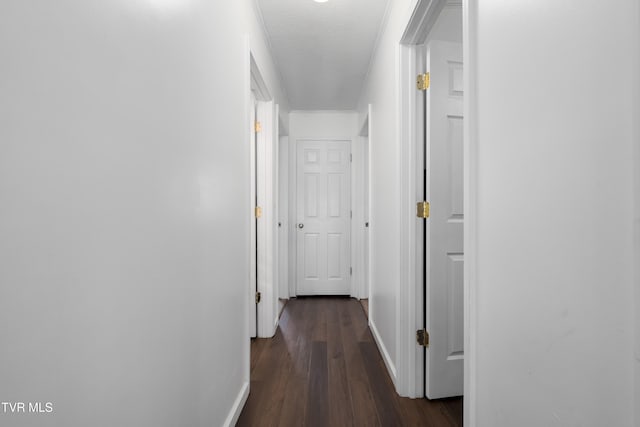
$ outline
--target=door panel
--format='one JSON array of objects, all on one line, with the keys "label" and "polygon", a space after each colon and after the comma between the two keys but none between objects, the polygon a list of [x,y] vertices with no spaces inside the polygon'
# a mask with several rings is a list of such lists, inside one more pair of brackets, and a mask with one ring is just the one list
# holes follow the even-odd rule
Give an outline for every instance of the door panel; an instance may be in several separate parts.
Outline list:
[{"label": "door panel", "polygon": [[426,327],[431,337],[425,360],[426,394],[429,399],[463,395],[463,333],[463,270],[464,266],[463,233],[464,222],[463,209],[463,128],[462,45],[455,43],[432,41],[427,48],[427,68],[430,74],[431,85],[427,92],[426,119],[427,123],[426,146],[426,196],[431,205],[431,216],[426,222]]},{"label": "door panel", "polygon": [[297,145],[297,173],[298,177],[297,236],[298,243],[297,256],[297,295],[346,295],[350,294],[350,141],[330,141],[298,140]]}]

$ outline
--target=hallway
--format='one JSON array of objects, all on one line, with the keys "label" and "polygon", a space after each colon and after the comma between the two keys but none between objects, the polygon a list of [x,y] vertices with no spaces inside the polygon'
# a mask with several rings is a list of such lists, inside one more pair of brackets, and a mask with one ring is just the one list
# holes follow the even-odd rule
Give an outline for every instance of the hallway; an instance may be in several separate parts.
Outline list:
[{"label": "hallway", "polygon": [[294,298],[286,305],[280,320],[280,326],[274,338],[253,340],[251,346],[251,391],[237,426],[345,426],[349,425],[364,426],[462,426],[462,398],[457,398],[431,402],[425,399],[400,398],[395,391],[367,324],[363,309],[355,299],[332,297]]}]

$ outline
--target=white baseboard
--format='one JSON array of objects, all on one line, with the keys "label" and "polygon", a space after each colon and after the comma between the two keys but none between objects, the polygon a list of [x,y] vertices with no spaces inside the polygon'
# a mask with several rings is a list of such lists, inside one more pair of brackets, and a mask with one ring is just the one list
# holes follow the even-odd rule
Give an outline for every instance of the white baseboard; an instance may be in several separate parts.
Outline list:
[{"label": "white baseboard", "polygon": [[243,385],[234,403],[228,416],[223,425],[225,427],[234,427],[243,409],[249,395],[249,383],[247,380]]},{"label": "white baseboard", "polygon": [[388,352],[382,340],[373,320],[374,319],[369,318],[369,324],[370,328],[375,341],[381,354],[386,367],[392,379],[394,386],[396,386],[397,380],[397,375],[396,368],[390,357]]}]

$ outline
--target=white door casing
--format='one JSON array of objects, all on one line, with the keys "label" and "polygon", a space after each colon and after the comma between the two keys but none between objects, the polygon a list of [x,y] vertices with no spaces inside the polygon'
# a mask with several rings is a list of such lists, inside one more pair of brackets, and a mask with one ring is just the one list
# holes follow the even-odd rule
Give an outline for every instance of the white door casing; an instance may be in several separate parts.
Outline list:
[{"label": "white door casing", "polygon": [[274,152],[275,148],[274,123],[274,113],[275,107],[273,101],[262,101],[258,100],[256,111],[256,119],[260,124],[260,130],[256,135],[256,168],[257,204],[261,209],[261,215],[257,220],[257,289],[261,296],[260,302],[257,306],[257,336],[262,338],[271,337],[275,334],[277,323],[277,292],[275,288],[275,272],[277,264],[277,247],[276,242],[277,230],[277,210],[274,187],[276,180]]},{"label": "white door casing", "polygon": [[430,218],[426,221],[427,234],[425,261],[426,265],[426,328],[430,335],[430,343],[425,358],[426,396],[431,399],[462,395],[464,382],[464,310],[464,284],[463,279],[464,253],[463,230],[464,226],[463,201],[463,89],[462,45],[458,43],[432,41],[427,47],[427,69],[430,73],[431,85],[427,92],[426,119],[427,123],[426,148],[426,194],[431,206]]},{"label": "white door casing", "polygon": [[370,143],[369,136],[364,138],[363,155],[363,161],[364,169],[363,173],[364,183],[364,219],[365,223],[363,249],[364,255],[363,285],[362,298],[369,299],[369,280],[370,274],[369,270],[370,266],[369,259],[369,198],[370,200],[369,193],[369,149]]},{"label": "white door casing", "polygon": [[280,136],[278,168],[279,180],[278,188],[279,190],[279,220],[278,224],[279,230],[279,279],[278,290],[279,298],[286,299],[290,298],[289,285],[289,273],[288,262],[289,243],[288,239],[289,231],[289,222],[288,203],[289,192],[288,143],[288,136]]},{"label": "white door casing", "polygon": [[[249,303],[249,333],[250,337],[257,337],[257,307],[255,301],[255,294],[257,291],[257,243],[256,239],[257,233],[256,221],[253,209],[250,213],[250,267],[250,286],[248,291]],[[256,191],[256,134],[255,130],[256,114],[256,101],[255,96],[252,91],[250,108],[251,112],[249,125],[251,138],[249,142],[250,146],[250,194],[251,206],[257,206]]]},{"label": "white door casing", "polygon": [[297,140],[296,144],[297,150],[297,222],[296,226],[297,242],[297,295],[350,295],[350,222],[351,208],[350,141],[340,140]]}]

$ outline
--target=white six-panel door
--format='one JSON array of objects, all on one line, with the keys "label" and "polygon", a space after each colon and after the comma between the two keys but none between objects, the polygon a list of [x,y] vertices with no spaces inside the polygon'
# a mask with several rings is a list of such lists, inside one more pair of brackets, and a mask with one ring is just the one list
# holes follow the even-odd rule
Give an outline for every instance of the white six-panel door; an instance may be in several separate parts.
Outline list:
[{"label": "white six-panel door", "polygon": [[426,308],[427,330],[430,335],[430,344],[426,351],[425,368],[427,397],[431,399],[463,395],[464,328],[463,323],[463,267],[464,263],[463,242],[463,113],[462,44],[434,41],[427,46],[427,69],[430,73],[431,85],[427,92],[426,118],[427,122],[426,167],[427,200],[431,203],[431,216],[426,222],[427,234],[425,261],[427,266],[426,283]]},{"label": "white six-panel door", "polygon": [[297,140],[297,147],[297,295],[350,295],[350,214],[351,210],[350,179],[350,141],[322,140]]}]

